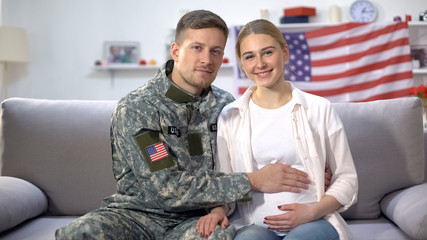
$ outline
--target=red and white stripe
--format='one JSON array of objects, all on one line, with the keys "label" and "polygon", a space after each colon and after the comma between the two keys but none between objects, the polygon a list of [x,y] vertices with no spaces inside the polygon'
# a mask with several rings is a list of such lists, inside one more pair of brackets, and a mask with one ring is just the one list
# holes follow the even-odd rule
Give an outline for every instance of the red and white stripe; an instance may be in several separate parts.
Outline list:
[{"label": "red and white stripe", "polygon": [[334,102],[352,101],[356,102],[410,96],[409,88],[413,86],[412,66],[410,54],[408,26],[406,22],[391,23],[348,23],[306,32],[307,41],[309,46],[311,56],[312,76],[312,82],[293,82],[295,86],[304,91],[325,97]]},{"label": "red and white stripe", "polygon": [[150,156],[150,157],[153,163],[154,162],[168,156],[168,153],[163,143],[162,142],[160,143],[154,145],[154,146],[157,152],[157,153]]}]

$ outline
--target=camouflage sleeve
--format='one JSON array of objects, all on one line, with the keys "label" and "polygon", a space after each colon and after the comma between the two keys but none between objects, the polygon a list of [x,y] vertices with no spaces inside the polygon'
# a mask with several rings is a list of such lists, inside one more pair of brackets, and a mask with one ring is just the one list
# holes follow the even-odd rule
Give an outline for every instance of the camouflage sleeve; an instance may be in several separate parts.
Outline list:
[{"label": "camouflage sleeve", "polygon": [[118,193],[130,196],[138,196],[138,201],[148,208],[158,208],[173,212],[212,207],[225,203],[248,200],[250,196],[250,185],[248,177],[245,173],[223,173],[208,169],[195,169],[186,171],[178,168],[176,159],[173,159],[172,165],[156,171],[150,170],[146,157],[141,152],[135,139],[135,134],[143,132],[160,133],[161,129],[158,122],[159,114],[156,108],[147,104],[141,107],[138,103],[138,107],[118,106],[113,116],[111,131],[113,158],[113,168],[116,180],[118,181]]}]

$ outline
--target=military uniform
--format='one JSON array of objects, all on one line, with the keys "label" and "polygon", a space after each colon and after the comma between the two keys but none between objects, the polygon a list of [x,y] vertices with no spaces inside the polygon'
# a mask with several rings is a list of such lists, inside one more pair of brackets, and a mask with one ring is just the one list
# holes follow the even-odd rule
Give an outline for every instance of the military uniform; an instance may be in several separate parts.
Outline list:
[{"label": "military uniform", "polygon": [[[109,238],[118,239],[122,236],[127,239],[196,239],[200,237],[195,228],[198,218],[206,214],[208,209],[222,204],[248,200],[251,194],[249,180],[246,174],[242,173],[227,174],[214,171],[214,157],[216,153],[216,124],[218,115],[224,106],[234,100],[230,94],[214,86],[204,90],[201,96],[195,96],[186,92],[166,77],[173,71],[173,60],[162,66],[154,78],[122,99],[118,104],[112,118],[111,135],[114,178],[117,180],[117,193],[103,200],[101,208],[91,212],[56,232],[57,238],[68,238],[67,234],[72,233],[76,239],[91,234],[98,238]],[[211,239],[233,239],[235,228],[231,226],[224,230],[217,226]]]}]

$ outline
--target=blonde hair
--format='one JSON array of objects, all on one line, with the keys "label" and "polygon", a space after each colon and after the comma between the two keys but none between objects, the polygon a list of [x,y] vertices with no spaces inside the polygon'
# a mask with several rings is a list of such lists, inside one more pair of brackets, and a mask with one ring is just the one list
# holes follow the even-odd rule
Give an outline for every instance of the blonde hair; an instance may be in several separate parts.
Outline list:
[{"label": "blonde hair", "polygon": [[240,49],[241,43],[243,39],[252,34],[265,34],[270,36],[277,41],[281,48],[284,49],[287,45],[282,33],[281,32],[274,24],[267,20],[263,19],[259,19],[252,21],[243,26],[243,27],[240,31],[237,38],[235,48],[236,57],[239,63],[241,62],[241,53]]}]

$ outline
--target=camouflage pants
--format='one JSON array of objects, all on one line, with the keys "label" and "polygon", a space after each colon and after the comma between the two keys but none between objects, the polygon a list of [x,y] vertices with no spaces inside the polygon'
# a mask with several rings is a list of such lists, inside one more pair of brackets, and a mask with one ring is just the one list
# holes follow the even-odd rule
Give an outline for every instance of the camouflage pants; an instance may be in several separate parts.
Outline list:
[{"label": "camouflage pants", "polygon": [[[75,220],[64,227],[57,230],[55,235],[57,239],[77,240],[88,239],[109,239],[114,240],[127,239],[145,239],[160,240],[171,239],[175,240],[179,239],[186,240],[206,240],[206,238],[201,238],[199,234],[196,230],[196,225],[198,218],[192,218],[181,222],[171,219],[162,219],[157,217],[149,216],[143,213],[135,211],[123,209],[118,209],[102,208],[90,212],[83,216]],[[220,239],[229,240],[233,239],[236,231],[232,225],[226,229],[222,229],[219,225],[208,239]]]}]

